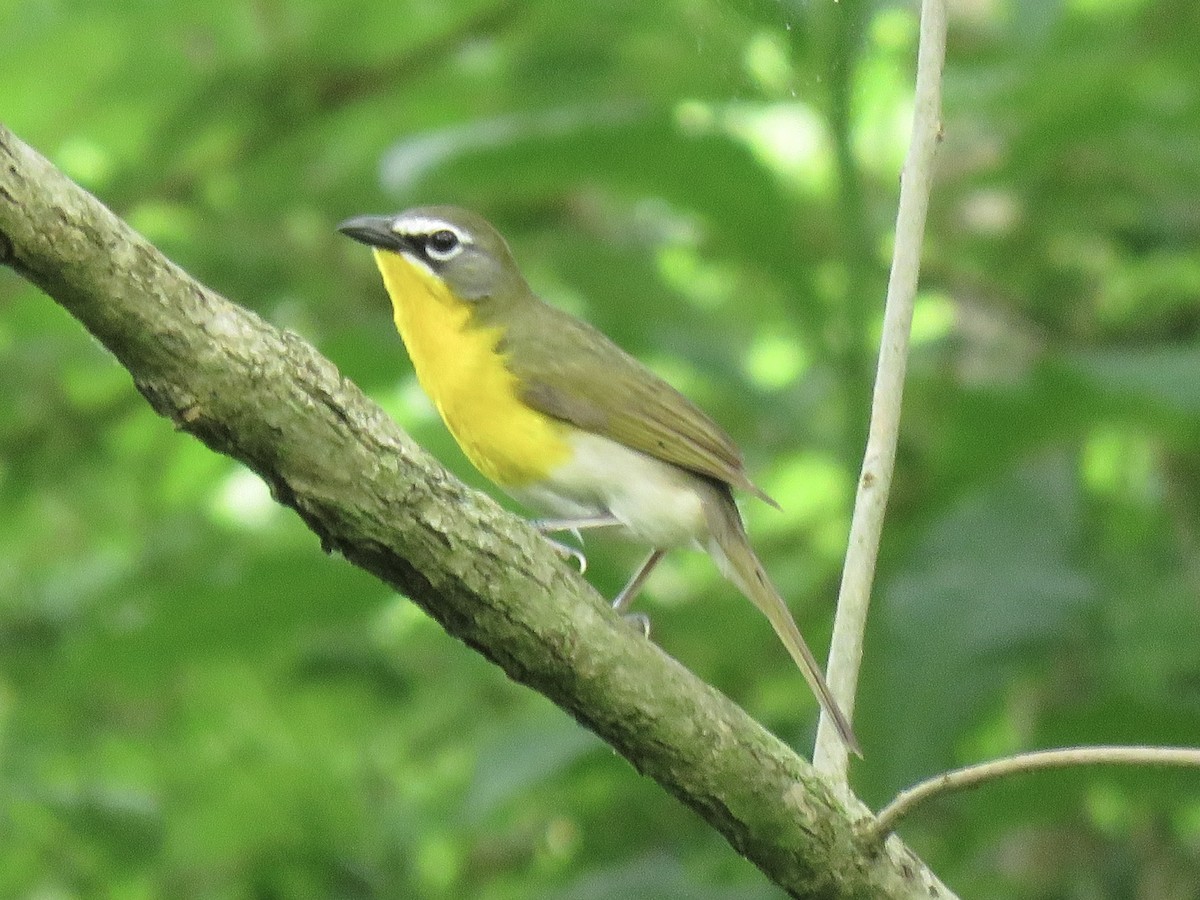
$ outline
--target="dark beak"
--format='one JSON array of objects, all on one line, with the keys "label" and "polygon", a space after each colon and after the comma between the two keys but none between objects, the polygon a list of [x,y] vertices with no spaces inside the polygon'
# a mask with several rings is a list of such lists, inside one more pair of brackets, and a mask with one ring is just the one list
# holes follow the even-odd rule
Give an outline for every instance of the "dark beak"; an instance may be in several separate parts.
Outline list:
[{"label": "dark beak", "polygon": [[337,227],[338,231],[353,239],[369,246],[398,252],[408,248],[406,239],[392,231],[393,217],[365,215],[353,217],[342,222]]}]

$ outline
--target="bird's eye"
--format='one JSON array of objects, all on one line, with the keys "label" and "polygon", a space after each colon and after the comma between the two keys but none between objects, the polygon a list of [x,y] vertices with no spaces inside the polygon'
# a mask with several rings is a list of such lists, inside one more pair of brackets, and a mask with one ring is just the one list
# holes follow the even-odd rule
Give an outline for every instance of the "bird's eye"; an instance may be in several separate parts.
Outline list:
[{"label": "bird's eye", "polygon": [[434,259],[445,260],[454,255],[460,248],[460,242],[458,237],[452,230],[443,229],[431,233],[426,240],[426,249],[429,256]]}]

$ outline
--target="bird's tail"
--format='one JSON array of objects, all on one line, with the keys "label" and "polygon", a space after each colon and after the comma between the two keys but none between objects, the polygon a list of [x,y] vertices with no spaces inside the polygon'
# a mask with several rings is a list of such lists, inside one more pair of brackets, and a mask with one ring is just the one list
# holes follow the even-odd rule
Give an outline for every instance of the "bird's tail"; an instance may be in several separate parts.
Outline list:
[{"label": "bird's tail", "polygon": [[728,489],[719,490],[719,502],[706,504],[710,537],[709,551],[725,576],[763,612],[802,673],[826,714],[830,716],[842,740],[850,751],[861,757],[862,751],[849,722],[836,702],[817,662],[802,636],[785,602],[771,581],[750,544],[738,510]]}]

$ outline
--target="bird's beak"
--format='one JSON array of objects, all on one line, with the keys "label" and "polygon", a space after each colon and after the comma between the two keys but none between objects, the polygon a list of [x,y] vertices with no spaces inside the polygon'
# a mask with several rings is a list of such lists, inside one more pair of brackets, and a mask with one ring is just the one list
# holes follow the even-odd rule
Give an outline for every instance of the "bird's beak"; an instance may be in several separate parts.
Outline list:
[{"label": "bird's beak", "polygon": [[350,218],[337,225],[337,230],[353,239],[369,246],[399,252],[409,247],[405,238],[392,230],[392,218],[387,216],[362,215]]}]

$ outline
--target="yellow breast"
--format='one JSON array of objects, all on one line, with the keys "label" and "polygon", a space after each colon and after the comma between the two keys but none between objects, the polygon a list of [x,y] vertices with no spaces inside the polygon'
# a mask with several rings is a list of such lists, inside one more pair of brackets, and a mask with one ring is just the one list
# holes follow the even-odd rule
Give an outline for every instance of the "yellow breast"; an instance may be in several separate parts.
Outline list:
[{"label": "yellow breast", "polygon": [[418,379],[466,456],[481,473],[503,488],[518,488],[537,483],[571,456],[567,425],[547,417],[518,401],[516,379],[505,365],[505,359],[496,349],[504,329],[473,325],[469,305],[454,298],[441,280],[395,253],[377,250],[373,251],[393,306],[395,324],[411,357]]}]

